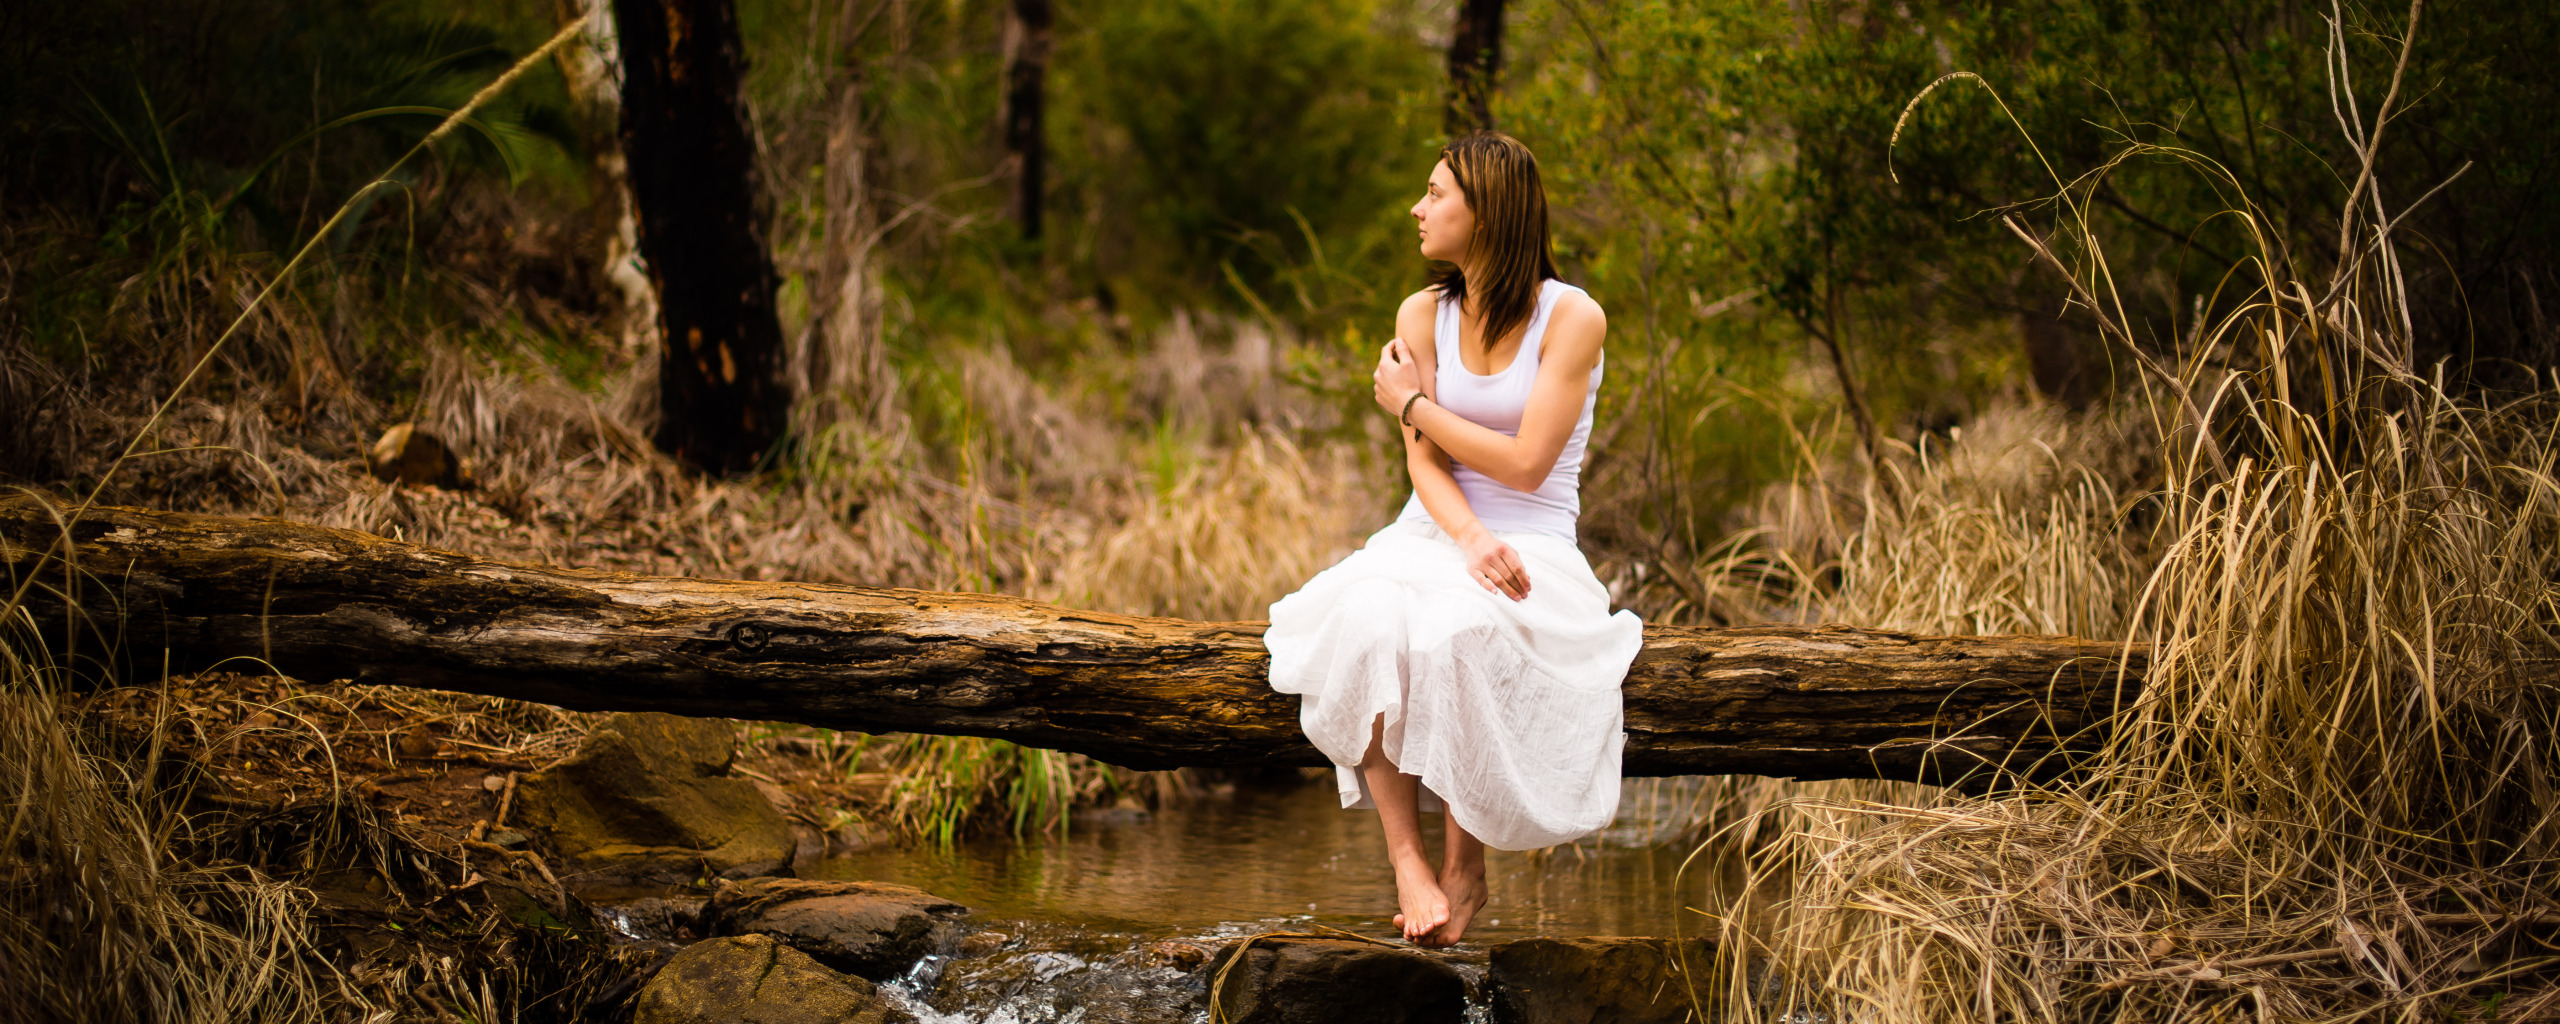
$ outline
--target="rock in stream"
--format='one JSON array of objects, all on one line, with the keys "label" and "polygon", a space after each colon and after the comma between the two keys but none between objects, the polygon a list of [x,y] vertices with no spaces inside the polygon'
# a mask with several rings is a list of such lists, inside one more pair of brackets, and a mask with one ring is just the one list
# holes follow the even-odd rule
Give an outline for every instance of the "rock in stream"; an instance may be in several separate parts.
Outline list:
[{"label": "rock in stream", "polygon": [[1429,955],[1405,949],[1341,939],[1276,937],[1229,944],[1204,967],[1212,979],[1243,949],[1243,960],[1230,970],[1215,995],[1228,1021],[1237,1024],[1455,1024],[1466,1014],[1466,983],[1456,968]]},{"label": "rock in stream", "polygon": [[967,908],[914,887],[881,882],[838,882],[775,878],[759,878],[741,882],[723,882],[702,910],[702,925],[713,935],[763,934],[779,939],[833,968],[875,980],[898,978],[924,956],[946,952],[956,945]]},{"label": "rock in stream", "polygon": [[1712,956],[1712,947],[1703,940],[1610,937],[1540,938],[1504,942],[1490,948],[1489,963],[1493,1015],[1498,1024],[1679,1024],[1691,1018],[1690,982],[1682,971],[1704,972]]},{"label": "rock in stream", "polygon": [[676,954],[641,990],[634,1008],[634,1024],[906,1024],[914,1018],[883,999],[871,981],[833,971],[790,946],[763,935],[742,935],[701,941]]}]

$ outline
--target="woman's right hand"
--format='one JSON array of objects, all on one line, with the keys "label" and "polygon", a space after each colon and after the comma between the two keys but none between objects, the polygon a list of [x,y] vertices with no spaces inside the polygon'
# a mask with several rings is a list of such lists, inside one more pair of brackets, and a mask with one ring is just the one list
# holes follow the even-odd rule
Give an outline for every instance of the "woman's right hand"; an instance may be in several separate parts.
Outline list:
[{"label": "woman's right hand", "polygon": [[1472,579],[1485,589],[1498,592],[1515,600],[1524,600],[1530,589],[1529,579],[1515,549],[1480,529],[1459,542]]},{"label": "woman's right hand", "polygon": [[1408,411],[1411,396],[1422,393],[1421,377],[1415,358],[1399,337],[1391,340],[1382,347],[1379,361],[1373,373],[1373,398],[1381,408],[1391,415],[1401,415]]}]

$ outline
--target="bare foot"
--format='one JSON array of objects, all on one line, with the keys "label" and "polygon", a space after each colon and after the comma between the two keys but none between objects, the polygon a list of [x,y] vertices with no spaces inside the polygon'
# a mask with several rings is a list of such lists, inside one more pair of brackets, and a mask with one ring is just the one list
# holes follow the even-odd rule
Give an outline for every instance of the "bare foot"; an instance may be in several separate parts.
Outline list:
[{"label": "bare foot", "polygon": [[1489,889],[1480,865],[1473,870],[1439,879],[1439,885],[1449,905],[1446,921],[1435,929],[1430,930],[1415,944],[1431,948],[1448,948],[1457,944],[1476,913],[1484,907],[1489,897]]},{"label": "bare foot", "polygon": [[1427,864],[1418,862],[1410,867],[1400,866],[1396,869],[1396,881],[1401,912],[1393,916],[1393,920],[1408,941],[1417,942],[1448,921],[1450,913],[1450,903]]}]

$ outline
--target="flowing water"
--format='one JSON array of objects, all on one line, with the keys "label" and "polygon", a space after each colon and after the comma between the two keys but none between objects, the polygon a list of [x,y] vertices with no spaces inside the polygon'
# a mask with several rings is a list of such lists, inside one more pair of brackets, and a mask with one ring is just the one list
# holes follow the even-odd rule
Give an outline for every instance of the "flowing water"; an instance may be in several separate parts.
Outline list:
[{"label": "flowing water", "polygon": [[[979,934],[970,953],[931,958],[889,990],[927,1022],[992,1024],[1204,1021],[1206,972],[1196,969],[1202,953],[1244,936],[1332,927],[1378,938],[1393,938],[1394,890],[1374,812],[1342,810],[1330,779],[1286,788],[1245,788],[1155,811],[1081,814],[1063,837],[977,840],[948,849],[894,845],[800,866],[802,878],[892,881],[922,888],[973,908],[967,924]],[[1493,896],[1457,950],[1443,954],[1474,982],[1481,977],[1486,945],[1530,936],[1671,935],[1683,891],[1694,905],[1700,877],[1674,887],[1687,848],[1679,840],[1700,792],[1693,779],[1627,782],[1617,823],[1580,844],[1527,853],[1490,852],[1487,872]],[[1438,849],[1439,817],[1426,815],[1427,839]]]}]

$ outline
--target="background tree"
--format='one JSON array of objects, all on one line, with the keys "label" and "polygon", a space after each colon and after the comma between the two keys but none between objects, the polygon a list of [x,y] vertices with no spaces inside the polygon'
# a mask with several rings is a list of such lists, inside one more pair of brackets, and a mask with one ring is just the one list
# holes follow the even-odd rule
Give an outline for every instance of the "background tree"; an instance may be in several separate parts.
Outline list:
[{"label": "background tree", "polygon": [[614,0],[614,14],[623,63],[621,136],[640,227],[640,251],[657,291],[661,342],[657,446],[698,469],[735,474],[753,468],[786,432],[790,398],[783,375],[784,347],[775,305],[776,277],[758,212],[755,155],[738,95],[743,66],[738,27],[729,0]]},{"label": "background tree", "polygon": [[1012,211],[1025,241],[1037,241],[1042,233],[1042,191],[1044,183],[1045,145],[1043,134],[1043,81],[1049,57],[1053,16],[1049,0],[1012,0],[1008,9],[1005,89],[1001,120],[1003,134],[1014,177]]},{"label": "background tree", "polygon": [[1446,116],[1446,132],[1454,137],[1472,130],[1494,128],[1491,102],[1501,67],[1504,0],[1460,0],[1448,50],[1450,94]]}]

